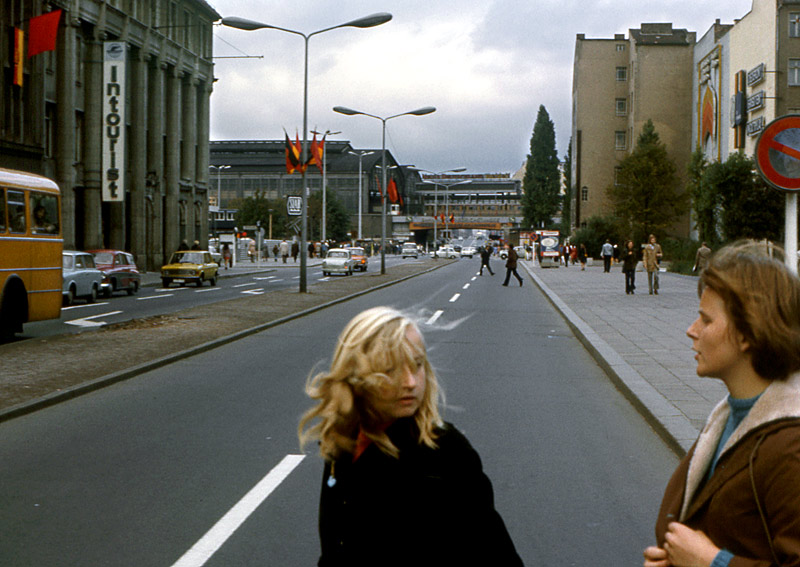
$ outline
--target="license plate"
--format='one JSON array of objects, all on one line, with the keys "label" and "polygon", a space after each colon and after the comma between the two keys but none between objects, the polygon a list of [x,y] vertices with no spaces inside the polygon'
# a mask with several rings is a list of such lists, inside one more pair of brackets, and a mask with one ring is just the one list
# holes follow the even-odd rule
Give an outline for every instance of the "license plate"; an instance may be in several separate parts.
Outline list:
[{"label": "license plate", "polygon": [[177,283],[185,283],[185,279],[181,278],[179,279],[174,279],[173,281]]}]

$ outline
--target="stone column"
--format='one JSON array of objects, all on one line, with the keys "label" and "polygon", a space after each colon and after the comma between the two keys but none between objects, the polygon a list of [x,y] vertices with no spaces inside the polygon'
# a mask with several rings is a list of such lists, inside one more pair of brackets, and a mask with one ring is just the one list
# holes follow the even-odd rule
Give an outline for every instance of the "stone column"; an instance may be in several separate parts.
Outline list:
[{"label": "stone column", "polygon": [[208,244],[209,224],[209,215],[208,206],[210,186],[209,168],[210,108],[210,97],[212,90],[211,81],[201,82],[197,91],[198,101],[198,110],[196,120],[199,126],[197,152],[197,167],[195,177],[201,185],[205,187],[205,192],[201,197],[203,202],[200,207],[201,213],[200,225],[201,237],[201,247],[207,248]]},{"label": "stone column", "polygon": [[163,248],[166,255],[171,254],[178,246],[180,242],[180,214],[179,207],[180,183],[180,118],[181,82],[178,70],[171,67],[167,72],[166,103],[165,113],[166,123],[165,174],[165,187]]},{"label": "stone column", "polygon": [[197,80],[190,74],[185,76],[182,82],[181,99],[181,134],[182,132],[181,179],[185,184],[186,194],[180,196],[187,201],[185,224],[186,233],[185,235],[190,245],[195,238],[195,194],[197,177],[196,175],[197,127]]},{"label": "stone column", "polygon": [[57,181],[61,191],[61,223],[65,249],[76,249],[75,204],[75,195],[74,191],[75,177],[74,165],[76,150],[75,130],[76,126],[75,115],[75,106],[76,40],[76,29],[73,25],[73,19],[70,11],[65,10],[61,17],[64,23],[61,40],[57,42],[56,80],[57,112],[57,161],[56,165]]},{"label": "stone column", "polygon": [[153,57],[148,68],[147,111],[148,135],[147,148],[147,171],[146,175],[148,210],[147,224],[149,228],[147,235],[147,271],[157,271],[164,262],[162,228],[164,224],[163,219],[164,157],[164,83],[165,67],[158,58]]},{"label": "stone column", "polygon": [[103,43],[98,38],[87,43],[87,56],[85,62],[85,144],[84,196],[82,205],[76,202],[76,206],[84,206],[84,220],[82,244],[84,249],[104,248],[104,241],[102,231],[102,209],[101,180],[102,154],[101,140],[102,130]]},{"label": "stone column", "polygon": [[143,53],[138,50],[129,58],[130,64],[130,137],[128,145],[129,163],[128,183],[130,192],[129,197],[128,221],[130,228],[130,239],[126,249],[133,253],[138,263],[142,263],[142,267],[146,266],[147,255],[145,229],[146,225],[145,204],[147,165],[147,125],[146,98],[151,95],[147,79],[147,65]]}]

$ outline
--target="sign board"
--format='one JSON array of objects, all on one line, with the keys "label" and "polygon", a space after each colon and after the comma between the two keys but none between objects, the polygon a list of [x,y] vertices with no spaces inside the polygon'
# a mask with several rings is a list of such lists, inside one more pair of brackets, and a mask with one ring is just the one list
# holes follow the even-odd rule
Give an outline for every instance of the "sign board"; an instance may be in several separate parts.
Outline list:
[{"label": "sign board", "polygon": [[296,196],[287,197],[287,214],[293,216],[302,215],[302,197]]},{"label": "sign board", "polygon": [[756,163],[760,174],[769,184],[780,190],[792,192],[800,190],[800,115],[787,115],[778,118],[769,123],[761,133],[756,146]]},{"label": "sign board", "polygon": [[125,197],[125,168],[126,120],[126,44],[119,42],[104,42],[102,113],[102,200],[108,202],[123,202]]}]

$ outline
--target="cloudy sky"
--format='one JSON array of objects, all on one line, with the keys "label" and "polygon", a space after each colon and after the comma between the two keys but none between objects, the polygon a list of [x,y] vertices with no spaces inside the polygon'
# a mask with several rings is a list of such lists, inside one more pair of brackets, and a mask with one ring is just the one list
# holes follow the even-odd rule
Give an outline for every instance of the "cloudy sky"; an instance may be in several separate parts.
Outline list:
[{"label": "cloudy sky", "polygon": [[[403,116],[387,121],[387,147],[399,161],[435,172],[465,166],[471,173],[514,172],[524,163],[539,105],[544,105],[555,125],[559,157],[565,156],[570,134],[572,66],[576,33],[585,33],[587,38],[610,38],[646,22],[672,22],[674,27],[695,30],[700,38],[718,18],[725,24],[744,16],[752,7],[752,0],[428,0],[298,0],[290,3],[264,0],[208,0],[223,17],[238,16],[289,29],[310,33],[380,11],[393,14],[392,21],[371,29],[341,28],[311,37],[309,53],[309,130],[339,132],[333,139],[350,141],[355,148],[381,148],[381,121],[363,116],[346,116],[332,112],[333,106],[344,106],[385,117],[432,105],[438,110],[427,116]],[[292,136],[297,129],[302,137],[303,83],[303,38],[275,30],[243,31],[222,26],[214,26],[215,84],[211,102],[211,140],[282,139],[284,127]],[[246,55],[264,58],[226,58]]]}]

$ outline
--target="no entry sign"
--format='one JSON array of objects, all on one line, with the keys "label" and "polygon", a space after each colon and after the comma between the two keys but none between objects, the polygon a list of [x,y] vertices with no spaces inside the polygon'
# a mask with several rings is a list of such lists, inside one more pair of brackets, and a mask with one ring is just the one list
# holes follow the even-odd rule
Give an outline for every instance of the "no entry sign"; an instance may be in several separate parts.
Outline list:
[{"label": "no entry sign", "polygon": [[781,190],[794,192],[800,190],[800,115],[785,115],[770,122],[760,135],[756,147],[756,163],[760,174],[771,185]]}]

